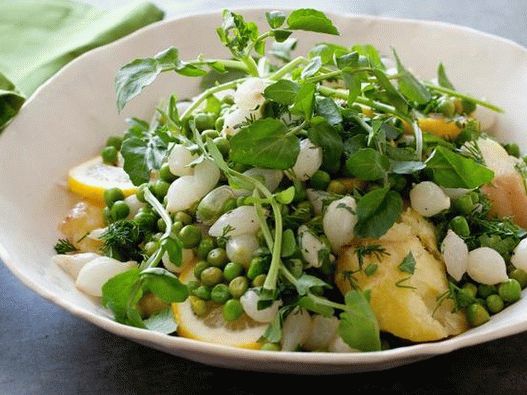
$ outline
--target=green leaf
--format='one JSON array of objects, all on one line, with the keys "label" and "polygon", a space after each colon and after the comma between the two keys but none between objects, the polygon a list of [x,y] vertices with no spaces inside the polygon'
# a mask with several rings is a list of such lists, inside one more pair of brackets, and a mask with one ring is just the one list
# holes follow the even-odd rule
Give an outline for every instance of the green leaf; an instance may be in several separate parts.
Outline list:
[{"label": "green leaf", "polygon": [[[123,323],[127,322],[128,309],[130,298],[140,279],[140,272],[138,268],[134,268],[122,273],[116,275],[105,283],[102,288],[102,305],[113,311],[116,321]],[[135,304],[140,299],[142,292],[138,292],[131,304]]]},{"label": "green leaf", "polygon": [[472,189],[488,183],[492,181],[494,177],[493,171],[471,159],[463,156],[438,145],[426,163],[427,167],[432,171],[434,182],[441,186],[448,188],[463,188]]},{"label": "green leaf", "polygon": [[426,167],[425,163],[418,161],[391,161],[391,172],[398,174],[412,174],[418,171],[422,170]]},{"label": "green leaf", "polygon": [[342,123],[343,119],[339,108],[334,101],[334,100],[328,97],[316,97],[316,113],[321,116],[325,118],[330,125],[336,125]]},{"label": "green leaf", "polygon": [[408,104],[405,98],[393,85],[382,70],[378,69],[373,69],[372,72],[375,76],[377,81],[381,87],[385,90],[386,97],[389,102],[399,111],[405,114],[408,112]]},{"label": "green leaf", "polygon": [[257,167],[285,170],[291,168],[295,163],[300,149],[298,137],[291,135],[287,135],[287,129],[281,121],[273,118],[264,118],[256,121],[250,125],[241,129],[230,141],[230,159],[236,162]]},{"label": "green leaf", "polygon": [[288,28],[295,30],[300,30],[311,31],[336,35],[340,35],[337,29],[333,24],[331,20],[322,12],[314,9],[298,9],[291,12],[287,19]]},{"label": "green leaf", "polygon": [[254,23],[245,21],[243,17],[239,14],[234,13],[228,10],[223,10],[223,21],[222,26],[217,29],[217,33],[222,43],[229,48],[234,56],[238,58],[244,56],[244,53],[250,43],[254,43],[258,36],[258,28]]},{"label": "green leaf", "polygon": [[323,117],[314,117],[311,123],[311,126],[308,130],[308,137],[312,143],[322,148],[323,152],[323,167],[332,173],[337,171],[340,167],[340,161],[344,148],[341,136],[339,134]]},{"label": "green leaf", "polygon": [[173,314],[171,308],[167,308],[143,321],[143,322],[147,329],[165,334],[170,334],[176,332],[177,328],[177,323],[175,322]]},{"label": "green leaf", "polygon": [[352,175],[360,179],[368,181],[372,181],[384,178],[386,175],[390,167],[390,161],[386,156],[371,148],[364,148],[360,149],[349,157],[346,162],[346,168]]},{"label": "green leaf", "polygon": [[308,58],[310,59],[320,55],[323,64],[334,64],[334,59],[340,56],[349,52],[349,51],[346,47],[335,44],[329,43],[319,43],[310,49],[308,53]]},{"label": "green leaf", "polygon": [[411,251],[405,256],[405,257],[401,263],[399,264],[398,269],[403,272],[411,274],[414,274],[415,270],[416,262],[414,257]]},{"label": "green leaf", "polygon": [[302,296],[306,295],[312,287],[318,287],[331,288],[331,286],[319,278],[315,276],[304,273],[297,280],[295,284],[298,294]]},{"label": "green leaf", "polygon": [[182,262],[182,254],[183,246],[181,241],[177,238],[167,237],[169,238],[165,238],[161,241],[161,245],[168,255],[170,262],[177,266],[181,266]]},{"label": "green leaf", "polygon": [[398,80],[399,89],[404,96],[409,100],[415,102],[419,104],[425,104],[429,102],[432,98],[431,94],[428,90],[417,78],[406,69],[401,62],[395,50],[392,51],[396,60],[398,73],[400,76]]},{"label": "green leaf", "polygon": [[272,29],[276,29],[282,26],[285,21],[286,17],[286,15],[281,11],[270,11],[265,13],[265,16],[267,21],[269,25]]},{"label": "green leaf", "polygon": [[150,172],[155,169],[159,169],[167,153],[168,148],[167,139],[161,130],[154,131],[135,128],[131,128],[125,134],[121,149],[121,153],[124,159],[124,169],[135,186],[150,181]]},{"label": "green leaf", "polygon": [[283,41],[273,42],[271,48],[268,52],[271,55],[283,61],[288,62],[291,60],[291,52],[295,49],[297,42],[297,38],[288,38]]},{"label": "green leaf", "polygon": [[128,102],[139,94],[144,88],[152,83],[162,71],[174,69],[177,65],[178,61],[178,49],[171,47],[164,51],[159,53],[153,58],[136,59],[122,67],[117,73],[115,81],[115,87],[117,99],[117,107],[120,112]]},{"label": "green leaf", "polygon": [[345,302],[348,309],[344,312],[340,314],[340,322],[338,332],[342,339],[352,348],[362,351],[379,351],[381,348],[379,324],[366,296],[363,293],[356,290],[352,290],[345,295]]},{"label": "green leaf", "polygon": [[332,307],[325,305],[321,303],[310,295],[307,295],[300,298],[297,302],[298,306],[302,307],[317,314],[319,314],[325,317],[332,317],[334,314],[334,310]]},{"label": "green leaf", "polygon": [[141,271],[141,278],[143,281],[143,286],[162,300],[167,303],[180,303],[186,300],[188,296],[188,290],[186,286],[180,282],[178,278],[173,274],[165,269],[161,268],[149,268]]},{"label": "green leaf", "polygon": [[293,200],[295,196],[295,190],[294,186],[292,186],[276,194],[275,197],[278,203],[288,205],[286,204],[290,204]]},{"label": "green leaf", "polygon": [[360,75],[356,73],[343,72],[342,76],[346,87],[349,91],[347,100],[348,106],[351,107],[357,98],[361,94],[362,80]]},{"label": "green leaf", "polygon": [[25,101],[25,97],[21,94],[17,92],[14,85],[0,72],[0,131],[5,127],[18,112],[21,107]]},{"label": "green leaf", "polygon": [[445,71],[444,65],[441,62],[438,67],[437,73],[437,77],[438,83],[441,86],[450,89],[455,90],[455,88],[448,78]]},{"label": "green leaf", "polygon": [[403,202],[400,194],[386,187],[374,190],[366,194],[358,201],[356,210],[358,221],[354,231],[358,237],[369,238],[378,238],[385,234],[399,218],[403,208]]},{"label": "green leaf", "polygon": [[376,48],[372,45],[368,44],[363,45],[357,44],[352,47],[352,50],[367,58],[371,66],[384,71],[385,67],[382,62],[381,57],[379,53]]},{"label": "green leaf", "polygon": [[206,112],[214,114],[216,116],[218,116],[220,112],[221,108],[221,101],[213,95],[210,95],[206,100],[205,110]]},{"label": "green leaf", "polygon": [[304,67],[301,73],[301,79],[305,79],[314,75],[319,71],[322,65],[321,58],[317,56],[317,57],[312,58],[308,64]]},{"label": "green leaf", "polygon": [[286,229],[283,233],[282,239],[281,256],[282,257],[288,257],[292,256],[296,252],[297,248],[296,238],[293,230],[289,229]]},{"label": "green leaf", "polygon": [[277,103],[285,105],[290,105],[294,103],[297,94],[299,90],[299,85],[292,81],[288,80],[280,80],[265,88],[264,93],[263,92],[264,97]]},{"label": "green leaf", "polygon": [[311,83],[305,83],[301,85],[299,90],[296,95],[294,104],[291,110],[294,113],[298,114],[303,115],[305,119],[310,120],[313,113],[315,97],[315,92],[316,88],[315,84]]},{"label": "green leaf", "polygon": [[280,343],[282,336],[282,330],[283,322],[285,318],[294,308],[294,306],[288,305],[281,308],[280,309],[273,320],[266,329],[262,336],[262,340],[266,340],[267,342],[274,343]]}]

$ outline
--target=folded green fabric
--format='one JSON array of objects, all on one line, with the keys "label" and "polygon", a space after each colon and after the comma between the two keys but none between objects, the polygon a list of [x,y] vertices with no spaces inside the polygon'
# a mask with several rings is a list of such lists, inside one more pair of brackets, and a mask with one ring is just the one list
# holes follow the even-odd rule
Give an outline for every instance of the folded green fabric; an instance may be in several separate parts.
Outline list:
[{"label": "folded green fabric", "polygon": [[113,10],[103,10],[86,4],[65,0],[0,0],[0,74],[0,108],[0,130],[13,115],[20,103],[12,85],[21,93],[28,96],[40,85],[67,63],[86,51],[111,42],[149,24],[162,19],[164,15],[162,11],[150,3],[134,1],[127,5]]}]

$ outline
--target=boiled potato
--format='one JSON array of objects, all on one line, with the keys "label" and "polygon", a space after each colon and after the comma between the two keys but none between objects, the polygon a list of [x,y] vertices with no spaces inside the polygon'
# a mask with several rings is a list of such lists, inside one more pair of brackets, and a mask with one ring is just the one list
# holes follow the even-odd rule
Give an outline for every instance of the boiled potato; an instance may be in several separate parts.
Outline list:
[{"label": "boiled potato", "polygon": [[[444,300],[437,310],[437,298],[445,292],[448,286],[445,268],[438,250],[433,226],[426,220],[410,208],[402,215],[399,223],[395,224],[387,233],[378,240],[358,240],[351,246],[344,249],[337,263],[336,283],[343,294],[351,290],[351,282],[346,274],[360,269],[356,250],[360,246],[376,244],[385,248],[385,253],[378,258],[372,254],[364,256],[363,267],[373,262],[379,266],[375,273],[369,276],[362,271],[356,272],[353,277],[359,287],[364,290],[371,289],[371,305],[378,319],[381,330],[391,333],[399,337],[416,342],[434,341],[463,332],[468,328],[466,320],[463,313],[452,313],[453,304],[450,299]],[[416,262],[415,271],[413,275],[401,271],[398,267],[411,250]]]},{"label": "boiled potato", "polygon": [[85,236],[92,230],[105,227],[101,207],[83,201],[76,204],[70,211],[64,220],[59,224],[59,231],[78,249],[83,252],[99,252],[102,245],[101,240],[95,240]]}]

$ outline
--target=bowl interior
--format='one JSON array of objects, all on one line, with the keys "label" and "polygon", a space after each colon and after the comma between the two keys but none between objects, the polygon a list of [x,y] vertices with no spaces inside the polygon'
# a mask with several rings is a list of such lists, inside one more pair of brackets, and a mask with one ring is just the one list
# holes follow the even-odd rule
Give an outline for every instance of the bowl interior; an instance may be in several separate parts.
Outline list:
[{"label": "bowl interior", "polygon": [[[134,58],[150,56],[170,46],[177,47],[183,60],[203,53],[212,57],[228,55],[218,42],[214,28],[220,24],[220,13],[209,14],[186,17],[156,24],[116,43],[88,53],[66,67],[35,94],[0,138],[0,183],[0,255],[5,262],[27,285],[75,313],[111,331],[162,350],[216,365],[261,370],[325,373],[384,368],[527,329],[527,320],[522,312],[527,308],[526,298],[493,318],[490,323],[449,340],[372,354],[354,354],[344,355],[280,353],[276,355],[230,349],[124,327],[111,321],[97,302],[78,292],[70,278],[50,262],[57,236],[57,225],[75,200],[64,188],[67,171],[72,166],[97,154],[107,136],[120,132],[126,127],[124,119],[131,115],[149,120],[159,100],[175,92],[180,99],[197,94],[199,80],[166,73],[120,114],[116,111],[113,81],[117,68]],[[405,64],[424,78],[434,78],[438,62],[443,62],[451,80],[459,90],[486,98],[506,109],[506,113],[499,116],[495,129],[499,139],[515,141],[527,149],[527,139],[524,134],[523,115],[527,100],[527,51],[511,42],[468,29],[437,23],[374,18],[357,16],[333,15],[333,19],[342,34],[338,38],[297,31],[299,42],[296,53],[301,54],[317,42],[332,41],[347,45],[370,42],[387,55],[393,46]],[[264,26],[264,9],[241,11],[245,16]]]}]

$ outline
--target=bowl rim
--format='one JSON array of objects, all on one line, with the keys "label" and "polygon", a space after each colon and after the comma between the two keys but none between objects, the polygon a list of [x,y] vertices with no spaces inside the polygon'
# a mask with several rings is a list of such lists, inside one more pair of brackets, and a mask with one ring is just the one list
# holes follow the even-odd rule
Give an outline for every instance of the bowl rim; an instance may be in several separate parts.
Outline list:
[{"label": "bowl rim", "polygon": [[[27,287],[46,299],[61,307],[76,316],[114,334],[142,343],[157,344],[169,344],[171,350],[186,350],[203,355],[208,355],[214,358],[230,358],[255,362],[314,365],[341,366],[345,364],[367,367],[392,361],[422,359],[450,352],[462,348],[513,335],[527,330],[527,319],[497,330],[485,331],[464,336],[460,335],[434,342],[416,344],[388,350],[374,352],[344,353],[311,352],[307,353],[295,352],[278,352],[243,349],[176,336],[165,335],[160,333],[121,324],[106,316],[92,312],[62,298],[27,276],[19,269],[20,265],[12,259],[7,249],[0,242],[0,258],[11,272]],[[99,53],[106,51],[134,40],[146,32],[163,28],[182,20],[216,15],[221,9],[190,11],[149,25],[113,42],[86,52],[63,67],[36,90],[24,104],[21,111],[33,102],[40,92],[47,90],[64,72],[93,57],[97,57]],[[512,40],[465,26],[439,21],[380,16],[352,13],[343,13],[338,15],[330,11],[324,11],[329,15],[345,18],[375,22],[401,24],[419,26],[425,25],[454,30],[460,33],[475,35],[511,46],[527,57],[527,48]],[[291,10],[296,7],[263,7],[248,6],[244,7],[232,7],[235,12],[263,12],[276,9]],[[16,118],[6,129],[17,122]],[[155,348],[163,350],[160,346]]]}]

